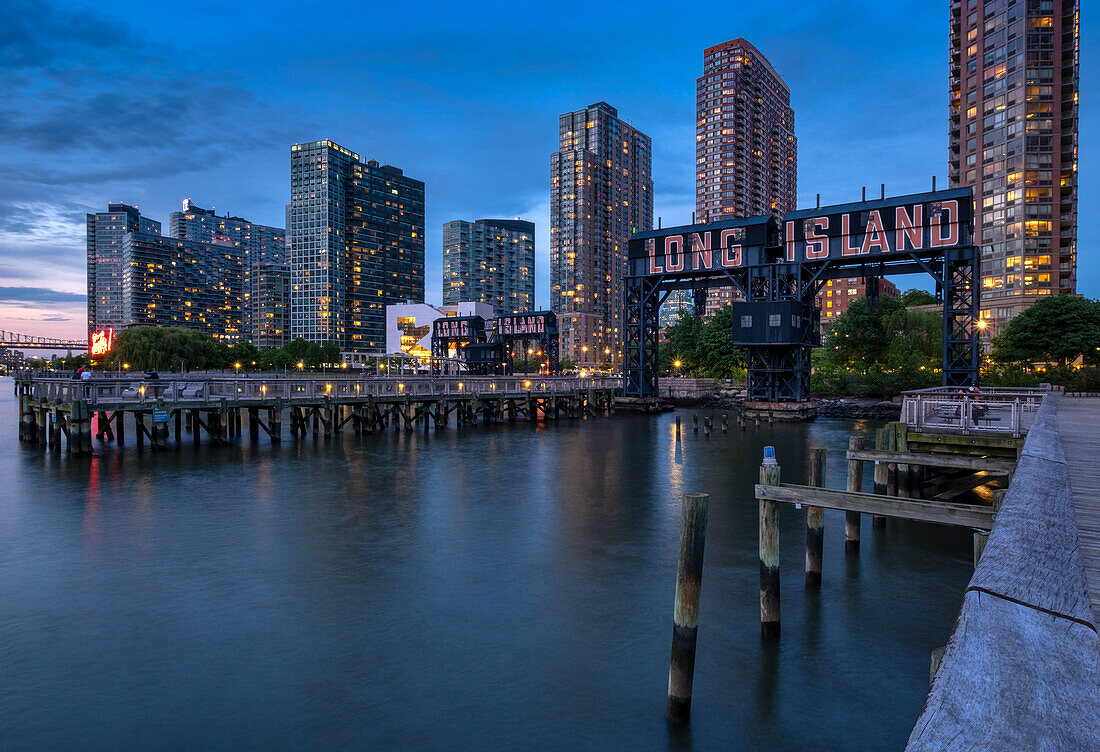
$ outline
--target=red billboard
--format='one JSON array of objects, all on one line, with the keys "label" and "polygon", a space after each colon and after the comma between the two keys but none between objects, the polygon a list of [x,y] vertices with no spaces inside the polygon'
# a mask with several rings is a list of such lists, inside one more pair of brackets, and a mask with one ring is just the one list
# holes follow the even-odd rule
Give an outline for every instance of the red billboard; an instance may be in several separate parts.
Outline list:
[{"label": "red billboard", "polygon": [[113,345],[113,328],[108,328],[97,331],[91,333],[89,337],[89,355],[95,357],[105,356],[110,353]]}]

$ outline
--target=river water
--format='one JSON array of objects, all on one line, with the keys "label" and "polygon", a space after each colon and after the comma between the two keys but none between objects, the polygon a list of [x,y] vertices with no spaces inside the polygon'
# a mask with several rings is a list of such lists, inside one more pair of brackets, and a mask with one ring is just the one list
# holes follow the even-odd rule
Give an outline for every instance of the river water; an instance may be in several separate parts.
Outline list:
[{"label": "river water", "polygon": [[[971,535],[956,529],[896,521],[876,531],[864,517],[862,553],[844,557],[842,513],[827,512],[823,590],[810,594],[803,589],[804,512],[781,509],[782,637],[777,646],[759,640],[757,505],[751,493],[765,444],[775,445],[785,481],[804,482],[808,447],[828,446],[827,485],[844,487],[843,450],[852,432],[870,436],[874,424],[831,420],[693,435],[689,411],[683,411],[684,437],[674,441],[674,413],[378,435],[251,445],[246,436],[231,448],[185,447],[158,454],[136,451],[131,425],[125,449],[96,443],[97,457],[77,460],[20,446],[10,380],[2,380],[0,398],[0,748],[11,750],[207,749],[778,750],[901,749],[927,691],[930,651],[946,642],[971,572]],[[682,492],[711,493],[692,718],[687,730],[669,730],[664,718]]]}]

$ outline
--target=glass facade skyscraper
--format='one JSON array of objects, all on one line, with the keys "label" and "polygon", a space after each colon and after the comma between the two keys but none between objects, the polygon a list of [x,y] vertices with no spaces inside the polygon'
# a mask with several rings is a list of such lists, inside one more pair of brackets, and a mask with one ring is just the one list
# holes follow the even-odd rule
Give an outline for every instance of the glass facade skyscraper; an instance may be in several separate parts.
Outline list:
[{"label": "glass facade skyscraper", "polygon": [[550,264],[551,308],[558,316],[561,358],[589,365],[620,361],[623,335],[623,279],[627,270],[627,244],[632,233],[652,229],[653,203],[651,169],[651,138],[618,117],[617,109],[601,101],[584,109],[559,116],[559,151],[551,155]]},{"label": "glass facade skyscraper", "polygon": [[1077,189],[1079,0],[954,0],[950,1],[949,174],[951,186],[971,186],[975,199],[975,237],[981,248],[981,318],[987,335],[995,335],[1011,318],[1045,295],[1076,292],[1077,244]]},{"label": "glass facade skyscraper", "polygon": [[88,327],[90,332],[105,328],[124,328],[127,324],[127,313],[123,298],[123,282],[125,266],[123,250],[127,234],[136,232],[159,235],[161,231],[161,223],[142,216],[136,207],[118,203],[111,203],[106,212],[88,213],[86,217]]},{"label": "glass facade skyscraper", "polygon": [[335,341],[344,351],[382,352],[385,344],[385,305],[424,299],[424,182],[405,176],[401,169],[373,161],[363,163],[356,153],[328,140],[291,146],[291,198],[288,230],[291,277],[291,336],[316,342]]},{"label": "glass facade skyscraper", "polygon": [[527,220],[481,219],[474,222],[458,220],[443,225],[443,301],[445,305],[471,301],[491,304],[497,313],[514,313],[534,310],[535,225]]},{"label": "glass facade skyscraper", "polygon": [[171,212],[169,220],[169,233],[171,237],[233,247],[242,250],[244,262],[244,277],[242,318],[244,335],[255,343],[257,337],[256,324],[252,317],[253,310],[252,297],[255,293],[255,283],[253,279],[253,266],[264,263],[283,264],[286,258],[286,231],[282,228],[254,223],[244,218],[227,215],[217,215],[214,211],[198,207],[189,199],[184,199],[182,211]]}]

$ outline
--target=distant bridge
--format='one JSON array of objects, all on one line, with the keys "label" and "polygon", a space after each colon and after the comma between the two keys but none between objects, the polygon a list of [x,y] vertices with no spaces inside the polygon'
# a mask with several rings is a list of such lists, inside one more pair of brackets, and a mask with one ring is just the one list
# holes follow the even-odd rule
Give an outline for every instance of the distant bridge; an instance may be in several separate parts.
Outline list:
[{"label": "distant bridge", "polygon": [[85,351],[89,348],[87,340],[70,340],[37,336],[8,331],[0,330],[0,348],[23,350],[31,349],[46,350],[76,350]]}]

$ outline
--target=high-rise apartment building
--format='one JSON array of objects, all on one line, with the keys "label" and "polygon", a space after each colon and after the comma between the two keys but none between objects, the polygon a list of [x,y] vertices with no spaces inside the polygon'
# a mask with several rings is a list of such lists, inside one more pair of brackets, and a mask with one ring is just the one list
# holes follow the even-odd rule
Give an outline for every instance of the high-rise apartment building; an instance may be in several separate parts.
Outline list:
[{"label": "high-rise apartment building", "polygon": [[981,319],[987,323],[985,331],[991,335],[1022,310],[1044,295],[1076,292],[1079,0],[950,0],[949,175],[952,187],[972,187],[975,198],[975,237],[981,248]]},{"label": "high-rise apartment building", "polygon": [[244,254],[239,248],[168,237],[153,233],[131,232],[124,235],[122,255],[124,270],[122,278],[123,326],[178,326],[199,330],[231,344],[248,338],[243,331]]},{"label": "high-rise apartment building", "polygon": [[269,262],[253,264],[251,270],[251,280],[253,287],[250,301],[253,339],[252,343],[259,349],[280,347],[289,342],[291,297],[290,293],[291,279],[290,266],[285,264]]},{"label": "high-rise apartment building", "polygon": [[551,156],[550,260],[551,309],[558,315],[561,358],[589,365],[620,362],[623,333],[623,279],[627,270],[627,243],[632,233],[652,228],[651,138],[619,118],[617,110],[603,101],[584,109],[559,116],[559,150]]},{"label": "high-rise apartment building", "polygon": [[[797,144],[789,88],[765,57],[749,41],[739,38],[705,49],[702,75],[697,80],[696,161],[696,220],[701,223],[768,214],[779,216],[797,207]],[[733,301],[733,289],[728,287],[712,290],[707,300],[707,312],[713,312]]]},{"label": "high-rise apartment building", "polygon": [[106,212],[88,213],[86,217],[87,237],[87,286],[88,326],[90,331],[106,328],[125,328],[127,316],[123,301],[123,279],[125,266],[123,258],[123,248],[127,234],[136,232],[159,235],[161,231],[161,223],[142,216],[136,207],[120,203],[110,203]]},{"label": "high-rise apartment building", "polygon": [[443,224],[443,301],[445,305],[471,301],[491,304],[498,313],[514,313],[534,310],[535,225],[527,220],[481,219],[474,222],[456,220]]},{"label": "high-rise apartment building", "polygon": [[286,258],[286,231],[282,228],[258,224],[241,217],[217,214],[213,211],[198,207],[189,198],[184,200],[182,211],[171,212],[169,220],[169,233],[171,237],[239,248],[243,253],[245,274],[244,287],[244,299],[242,312],[243,328],[246,338],[254,338],[256,334],[252,315],[253,307],[251,300],[255,286],[251,276],[253,267],[257,264],[266,263],[283,264]]},{"label": "high-rise apartment building", "polygon": [[291,193],[289,239],[289,264],[291,268],[291,336],[316,342],[335,341],[344,351],[382,352],[385,346],[385,306],[394,303],[424,300],[424,182],[404,176],[402,170],[373,160],[363,163],[356,153],[328,140],[291,146]]}]

